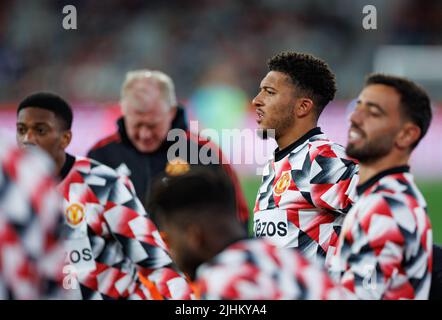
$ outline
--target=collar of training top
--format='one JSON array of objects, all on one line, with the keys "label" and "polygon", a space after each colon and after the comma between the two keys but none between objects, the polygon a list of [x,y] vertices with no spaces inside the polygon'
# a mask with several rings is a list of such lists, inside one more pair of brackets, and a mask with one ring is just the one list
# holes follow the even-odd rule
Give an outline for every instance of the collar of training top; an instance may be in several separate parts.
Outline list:
[{"label": "collar of training top", "polygon": [[[187,116],[184,107],[180,106],[177,106],[177,111],[174,119],[173,120],[171,125],[171,129],[181,129],[185,131],[189,130],[188,129],[187,120]],[[118,132],[119,134],[123,143],[131,146],[135,148],[132,143],[128,137],[123,117],[121,117],[117,120]],[[166,140],[163,144],[168,142]]]},{"label": "collar of training top", "polygon": [[59,174],[60,181],[63,181],[69,173],[75,163],[75,157],[67,153],[66,154],[66,159],[64,164]]},{"label": "collar of training top", "polygon": [[359,195],[363,194],[366,190],[372,186],[378,181],[384,177],[390,175],[401,173],[409,172],[410,168],[411,167],[404,165],[406,166],[400,166],[391,168],[380,172],[368,180],[364,183],[357,186],[357,191],[358,195]]},{"label": "collar of training top", "polygon": [[305,134],[297,140],[285,148],[281,150],[279,150],[279,148],[275,149],[274,154],[275,161],[278,161],[282,159],[286,156],[293,150],[297,147],[304,143],[307,140],[316,135],[322,134],[321,127],[317,127],[312,129]]}]

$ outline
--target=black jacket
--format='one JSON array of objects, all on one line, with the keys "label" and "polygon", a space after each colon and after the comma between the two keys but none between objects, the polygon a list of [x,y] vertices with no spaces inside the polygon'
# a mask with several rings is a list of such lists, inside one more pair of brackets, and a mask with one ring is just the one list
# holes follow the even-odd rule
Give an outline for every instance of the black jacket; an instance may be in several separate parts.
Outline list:
[{"label": "black jacket", "polygon": [[429,300],[442,300],[442,247],[437,245],[433,245],[433,261],[432,280],[430,294]]},{"label": "black jacket", "polygon": [[[133,183],[138,197],[145,205],[148,201],[149,195],[152,183],[156,177],[163,173],[168,162],[167,153],[169,147],[173,145],[176,141],[164,141],[156,152],[148,153],[139,152],[128,138],[123,118],[117,120],[118,131],[114,134],[101,140],[92,147],[87,156],[113,168],[117,170],[123,163],[130,171],[129,176]],[[209,141],[194,138],[189,132],[187,124],[187,119],[185,111],[182,107],[178,107],[176,115],[172,123],[172,129],[181,129],[187,133],[188,150],[192,150],[190,145],[196,143],[198,150]],[[231,177],[236,189],[238,212],[240,220],[244,223],[248,222],[249,213],[247,205],[236,175],[233,170],[229,165],[225,164],[221,166]],[[210,151],[220,155],[222,151],[216,146],[211,144]],[[187,161],[191,164],[189,151]]]}]

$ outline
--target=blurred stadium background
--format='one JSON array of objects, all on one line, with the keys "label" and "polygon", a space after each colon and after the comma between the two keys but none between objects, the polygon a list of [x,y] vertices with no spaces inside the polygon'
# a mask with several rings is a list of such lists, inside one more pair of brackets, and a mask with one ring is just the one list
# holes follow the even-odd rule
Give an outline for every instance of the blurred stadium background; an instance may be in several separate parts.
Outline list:
[{"label": "blurred stadium background", "polygon": [[[114,121],[119,116],[118,102],[120,88],[127,70],[143,68],[159,69],[171,75],[175,82],[179,99],[188,109],[191,119],[198,119],[202,127],[218,129],[229,128],[256,128],[253,110],[250,104],[266,71],[265,61],[275,53],[284,50],[294,50],[312,53],[326,60],[337,74],[338,86],[337,98],[321,117],[320,123],[327,134],[340,143],[346,144],[347,117],[354,98],[359,92],[365,75],[373,71],[393,72],[414,79],[427,88],[434,103],[434,119],[428,135],[417,149],[412,161],[412,169],[427,200],[436,242],[442,242],[442,112],[442,1],[380,0],[369,1],[353,0],[229,0],[155,1],[133,0],[80,1],[50,0],[31,1],[17,0],[1,0],[0,8],[0,133],[14,140],[16,103],[23,97],[33,91],[46,90],[57,92],[73,103],[75,115],[74,124],[74,139],[69,151],[82,156],[100,138],[114,131]],[[252,209],[259,182],[254,167],[237,166],[244,189]],[[66,5],[76,5],[78,16],[78,30],[67,31],[62,28],[62,8]],[[362,25],[362,8],[369,3],[377,8],[377,30],[363,30]]]}]

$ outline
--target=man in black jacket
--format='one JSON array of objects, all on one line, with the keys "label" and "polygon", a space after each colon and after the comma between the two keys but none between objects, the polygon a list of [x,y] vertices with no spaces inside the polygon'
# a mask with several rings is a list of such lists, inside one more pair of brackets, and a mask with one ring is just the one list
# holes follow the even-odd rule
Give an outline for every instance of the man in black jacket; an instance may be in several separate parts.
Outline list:
[{"label": "man in black jacket", "polygon": [[249,212],[236,175],[232,168],[228,164],[223,163],[221,150],[217,146],[189,131],[185,110],[178,105],[173,82],[169,76],[159,71],[139,70],[129,72],[122,87],[121,96],[121,108],[123,116],[117,121],[118,131],[114,134],[99,141],[88,153],[89,157],[118,170],[122,174],[130,176],[136,190],[137,195],[141,198],[148,198],[151,183],[155,177],[167,170],[176,170],[176,163],[183,165],[198,165],[202,164],[198,156],[197,163],[191,160],[192,154],[188,151],[185,158],[168,156],[169,148],[174,145],[177,141],[168,141],[167,137],[170,130],[175,129],[181,129],[182,135],[186,142],[187,150],[199,152],[203,147],[208,148],[210,153],[218,159],[218,163],[210,164],[216,166],[221,165],[231,178],[235,186],[238,217],[245,225],[248,221]]}]

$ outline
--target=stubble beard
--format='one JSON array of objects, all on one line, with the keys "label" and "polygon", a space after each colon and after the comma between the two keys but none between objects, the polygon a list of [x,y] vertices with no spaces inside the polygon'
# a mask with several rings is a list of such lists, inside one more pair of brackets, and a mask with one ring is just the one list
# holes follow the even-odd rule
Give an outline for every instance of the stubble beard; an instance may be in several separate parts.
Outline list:
[{"label": "stubble beard", "polygon": [[364,145],[358,148],[353,144],[349,143],[346,148],[347,155],[357,160],[362,164],[369,164],[374,162],[387,155],[392,150],[393,146],[393,139],[395,139],[392,136],[388,137],[380,137],[382,138],[366,142]]},{"label": "stubble beard", "polygon": [[260,128],[258,131],[258,136],[263,139],[267,139],[272,138],[276,140],[277,140],[287,132],[287,130],[293,127],[294,126],[294,122],[293,107],[289,109],[288,115],[284,117],[282,116],[279,118],[274,120],[272,125],[271,123],[271,128]]}]

